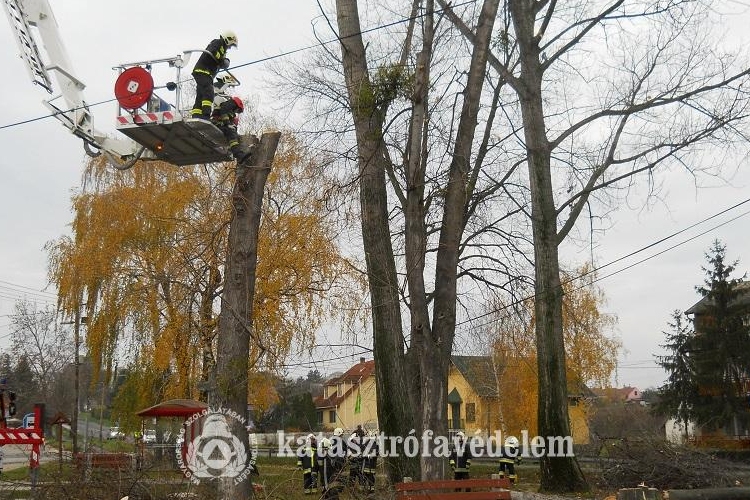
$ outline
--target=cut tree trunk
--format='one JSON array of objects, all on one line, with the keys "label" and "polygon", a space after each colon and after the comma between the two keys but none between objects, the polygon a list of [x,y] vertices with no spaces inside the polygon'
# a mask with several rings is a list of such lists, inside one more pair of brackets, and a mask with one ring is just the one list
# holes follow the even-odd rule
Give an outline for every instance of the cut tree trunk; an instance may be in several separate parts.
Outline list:
[{"label": "cut tree trunk", "polygon": [[232,197],[234,213],[230,223],[225,270],[225,277],[218,331],[216,367],[209,400],[212,409],[232,412],[240,418],[226,418],[232,436],[239,440],[235,457],[244,457],[245,463],[231,463],[219,478],[218,485],[220,498],[234,499],[249,498],[252,493],[252,485],[249,477],[239,481],[235,471],[242,473],[248,468],[250,456],[247,426],[248,378],[248,362],[252,330],[258,239],[265,185],[280,138],[280,132],[264,134],[250,159],[243,165],[238,165]]}]

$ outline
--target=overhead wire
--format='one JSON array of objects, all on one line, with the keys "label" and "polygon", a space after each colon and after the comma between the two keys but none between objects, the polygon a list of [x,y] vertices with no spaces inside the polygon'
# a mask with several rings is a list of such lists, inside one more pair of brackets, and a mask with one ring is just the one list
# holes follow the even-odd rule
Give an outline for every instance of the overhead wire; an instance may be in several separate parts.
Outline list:
[{"label": "overhead wire", "polygon": [[[750,198],[747,198],[685,227],[618,258],[596,267],[592,270],[564,281],[563,284],[575,281],[593,273],[641,253],[729,212],[750,202]],[[709,233],[740,218],[750,214],[749,210],[732,218],[656,253],[618,270],[603,276],[596,277],[591,283],[600,281],[625,271],[652,259]],[[327,358],[315,358],[308,361],[284,364],[281,367],[312,367],[332,361],[342,360],[373,352],[371,349],[352,354]],[[484,313],[456,323],[456,327],[475,321],[535,298],[535,293],[501,307],[496,308]],[[617,365],[627,369],[640,368],[658,368],[658,366],[632,364]],[[491,324],[493,320],[478,324],[472,324],[472,327],[477,328]],[[344,343],[335,345],[345,347]],[[646,360],[638,363],[648,363]]]},{"label": "overhead wire", "polygon": [[50,296],[39,293],[16,289],[6,286],[0,285],[0,298],[19,300],[24,299],[33,302],[39,302],[49,304],[54,304],[57,300],[56,296]]},{"label": "overhead wire", "polygon": [[[347,37],[338,37],[334,39],[319,42],[233,66],[231,69],[235,69],[258,64],[289,56],[319,47],[338,42],[345,38],[359,36],[398,25],[424,16],[427,14],[419,14],[394,21],[364,29]],[[651,243],[639,249],[570,279],[564,283],[577,280],[643,252],[693,228],[740,206],[750,201],[747,199],[712,215],[683,229]],[[604,276],[597,277],[593,282],[600,281],[625,271],[665,253],[747,215],[749,211],[657,253]],[[4,125],[0,125],[0,129],[10,128],[53,117],[59,114],[110,103],[117,99],[112,98],[62,112],[57,112]],[[496,308],[481,314],[456,323],[456,328],[534,298],[533,294],[500,308]],[[287,367],[300,366],[314,366],[316,361],[320,363],[348,358],[372,352],[371,350],[365,350],[358,353],[324,359],[312,360],[303,362],[283,364]],[[52,297],[57,297],[53,293],[41,291],[25,292],[0,285],[0,298],[18,299],[8,293],[29,294],[45,297],[44,293]],[[468,0],[449,7],[454,8],[474,3],[477,0]],[[30,288],[0,280],[1,283],[24,288]],[[52,301],[45,298],[42,302],[52,304]],[[440,13],[446,9],[437,9],[434,13]],[[480,327],[489,323],[483,323],[474,327]]]},{"label": "overhead wire", "polygon": [[17,288],[26,289],[34,292],[39,294],[43,294],[50,295],[56,297],[57,295],[56,293],[48,292],[30,287],[13,283],[5,280],[0,280],[0,287],[2,284]]},{"label": "overhead wire", "polygon": [[[590,274],[598,273],[600,270],[639,254],[715,218],[750,202],[750,198],[748,198],[671,234],[644,246],[636,250],[602,265],[595,267],[591,270],[563,281],[561,285],[576,281]],[[597,282],[620,273],[654,258],[666,252],[685,244],[736,220],[747,215],[750,211],[741,214],[666,249],[611,273],[601,276],[597,276],[591,283]],[[456,327],[466,324],[496,313],[535,298],[537,294],[531,294],[508,304],[485,312],[456,323]],[[471,326],[478,327],[484,326],[489,323]]]},{"label": "overhead wire", "polygon": [[[227,69],[235,69],[258,64],[281,58],[290,56],[298,53],[338,42],[344,39],[350,38],[374,32],[401,24],[426,16],[426,13],[402,18],[392,22],[378,25],[360,31],[345,37],[339,37],[329,40],[319,42],[258,59],[232,66]],[[0,130],[14,127],[54,117],[76,111],[88,109],[105,104],[115,102],[117,98],[110,98],[105,100],[89,103],[63,111],[60,111],[3,125],[0,125]],[[467,0],[450,6],[451,9],[476,3],[476,0]],[[432,13],[438,14],[448,10],[447,9],[435,9]],[[153,87],[156,90],[166,88],[166,85]],[[183,83],[190,80],[186,79],[178,83]]]}]

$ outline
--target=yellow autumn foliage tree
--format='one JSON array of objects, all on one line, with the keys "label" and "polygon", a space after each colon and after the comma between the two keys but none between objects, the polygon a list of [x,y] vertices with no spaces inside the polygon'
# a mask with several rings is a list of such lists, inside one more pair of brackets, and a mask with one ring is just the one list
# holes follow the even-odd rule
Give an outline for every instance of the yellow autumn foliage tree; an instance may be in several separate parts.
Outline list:
[{"label": "yellow autumn foliage tree", "polygon": [[[615,316],[601,311],[606,302],[603,291],[595,284],[596,274],[590,264],[586,264],[572,273],[564,273],[562,280],[564,292],[563,301],[563,327],[565,342],[566,365],[569,394],[578,411],[585,413],[587,402],[585,395],[587,386],[605,386],[615,371],[618,354],[622,348],[622,342],[611,334],[617,320]],[[495,320],[489,333],[492,340],[492,353],[495,359],[499,392],[501,396],[500,410],[505,434],[519,435],[522,430],[528,430],[531,436],[536,434],[538,389],[533,298],[511,308],[502,304],[495,304],[493,308]]]},{"label": "yellow autumn foliage tree", "polygon": [[[96,368],[108,379],[115,359],[125,357],[131,380],[122,387],[123,408],[145,407],[162,399],[198,397],[214,363],[215,335],[222,287],[228,225],[231,215],[232,165],[216,164],[180,168],[161,162],[142,163],[125,172],[115,172],[96,159],[89,164],[82,191],[73,197],[72,237],[62,237],[48,245],[50,279],[59,289],[60,309],[72,316],[80,307],[89,318],[86,327],[86,345]],[[355,301],[349,269],[335,242],[335,225],[324,206],[326,182],[302,145],[285,133],[267,183],[260,234],[250,367],[254,370],[272,371],[283,365],[290,352],[312,344],[317,327],[332,314],[330,305]],[[237,376],[250,384],[251,374]]]}]

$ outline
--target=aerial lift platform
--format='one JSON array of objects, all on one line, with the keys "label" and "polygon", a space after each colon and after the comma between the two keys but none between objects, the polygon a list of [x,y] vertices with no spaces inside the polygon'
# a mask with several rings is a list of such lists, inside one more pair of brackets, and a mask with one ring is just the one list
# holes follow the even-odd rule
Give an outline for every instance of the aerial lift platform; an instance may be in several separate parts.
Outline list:
[{"label": "aerial lift platform", "polygon": [[[180,71],[186,67],[192,54],[203,50],[188,50],[177,56],[125,64],[112,68],[118,72],[114,90],[118,105],[114,128],[128,138],[114,138],[95,130],[89,106],[83,98],[84,84],[76,77],[66,51],[53,13],[47,0],[2,0],[23,60],[33,83],[46,90],[52,97],[43,101],[54,117],[74,134],[83,140],[86,153],[93,157],[103,154],[114,167],[123,170],[132,167],[137,160],[159,160],[182,166],[233,160],[221,131],[209,121],[190,118],[189,108],[183,105],[182,98],[183,79]],[[151,69],[164,63],[174,71],[175,79],[156,88]],[[165,89],[175,94],[170,103],[154,93],[155,88]],[[47,57],[41,55],[39,40]],[[240,82],[230,74],[235,86]],[[54,74],[57,90],[54,85],[50,73]]]}]

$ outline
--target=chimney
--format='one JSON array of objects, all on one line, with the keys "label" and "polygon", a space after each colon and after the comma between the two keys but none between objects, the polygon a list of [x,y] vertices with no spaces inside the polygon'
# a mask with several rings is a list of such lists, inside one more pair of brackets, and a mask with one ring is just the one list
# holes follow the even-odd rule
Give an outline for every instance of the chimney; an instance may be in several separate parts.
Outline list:
[{"label": "chimney", "polygon": [[360,363],[364,364],[366,362],[366,358],[362,357],[360,359]]}]

